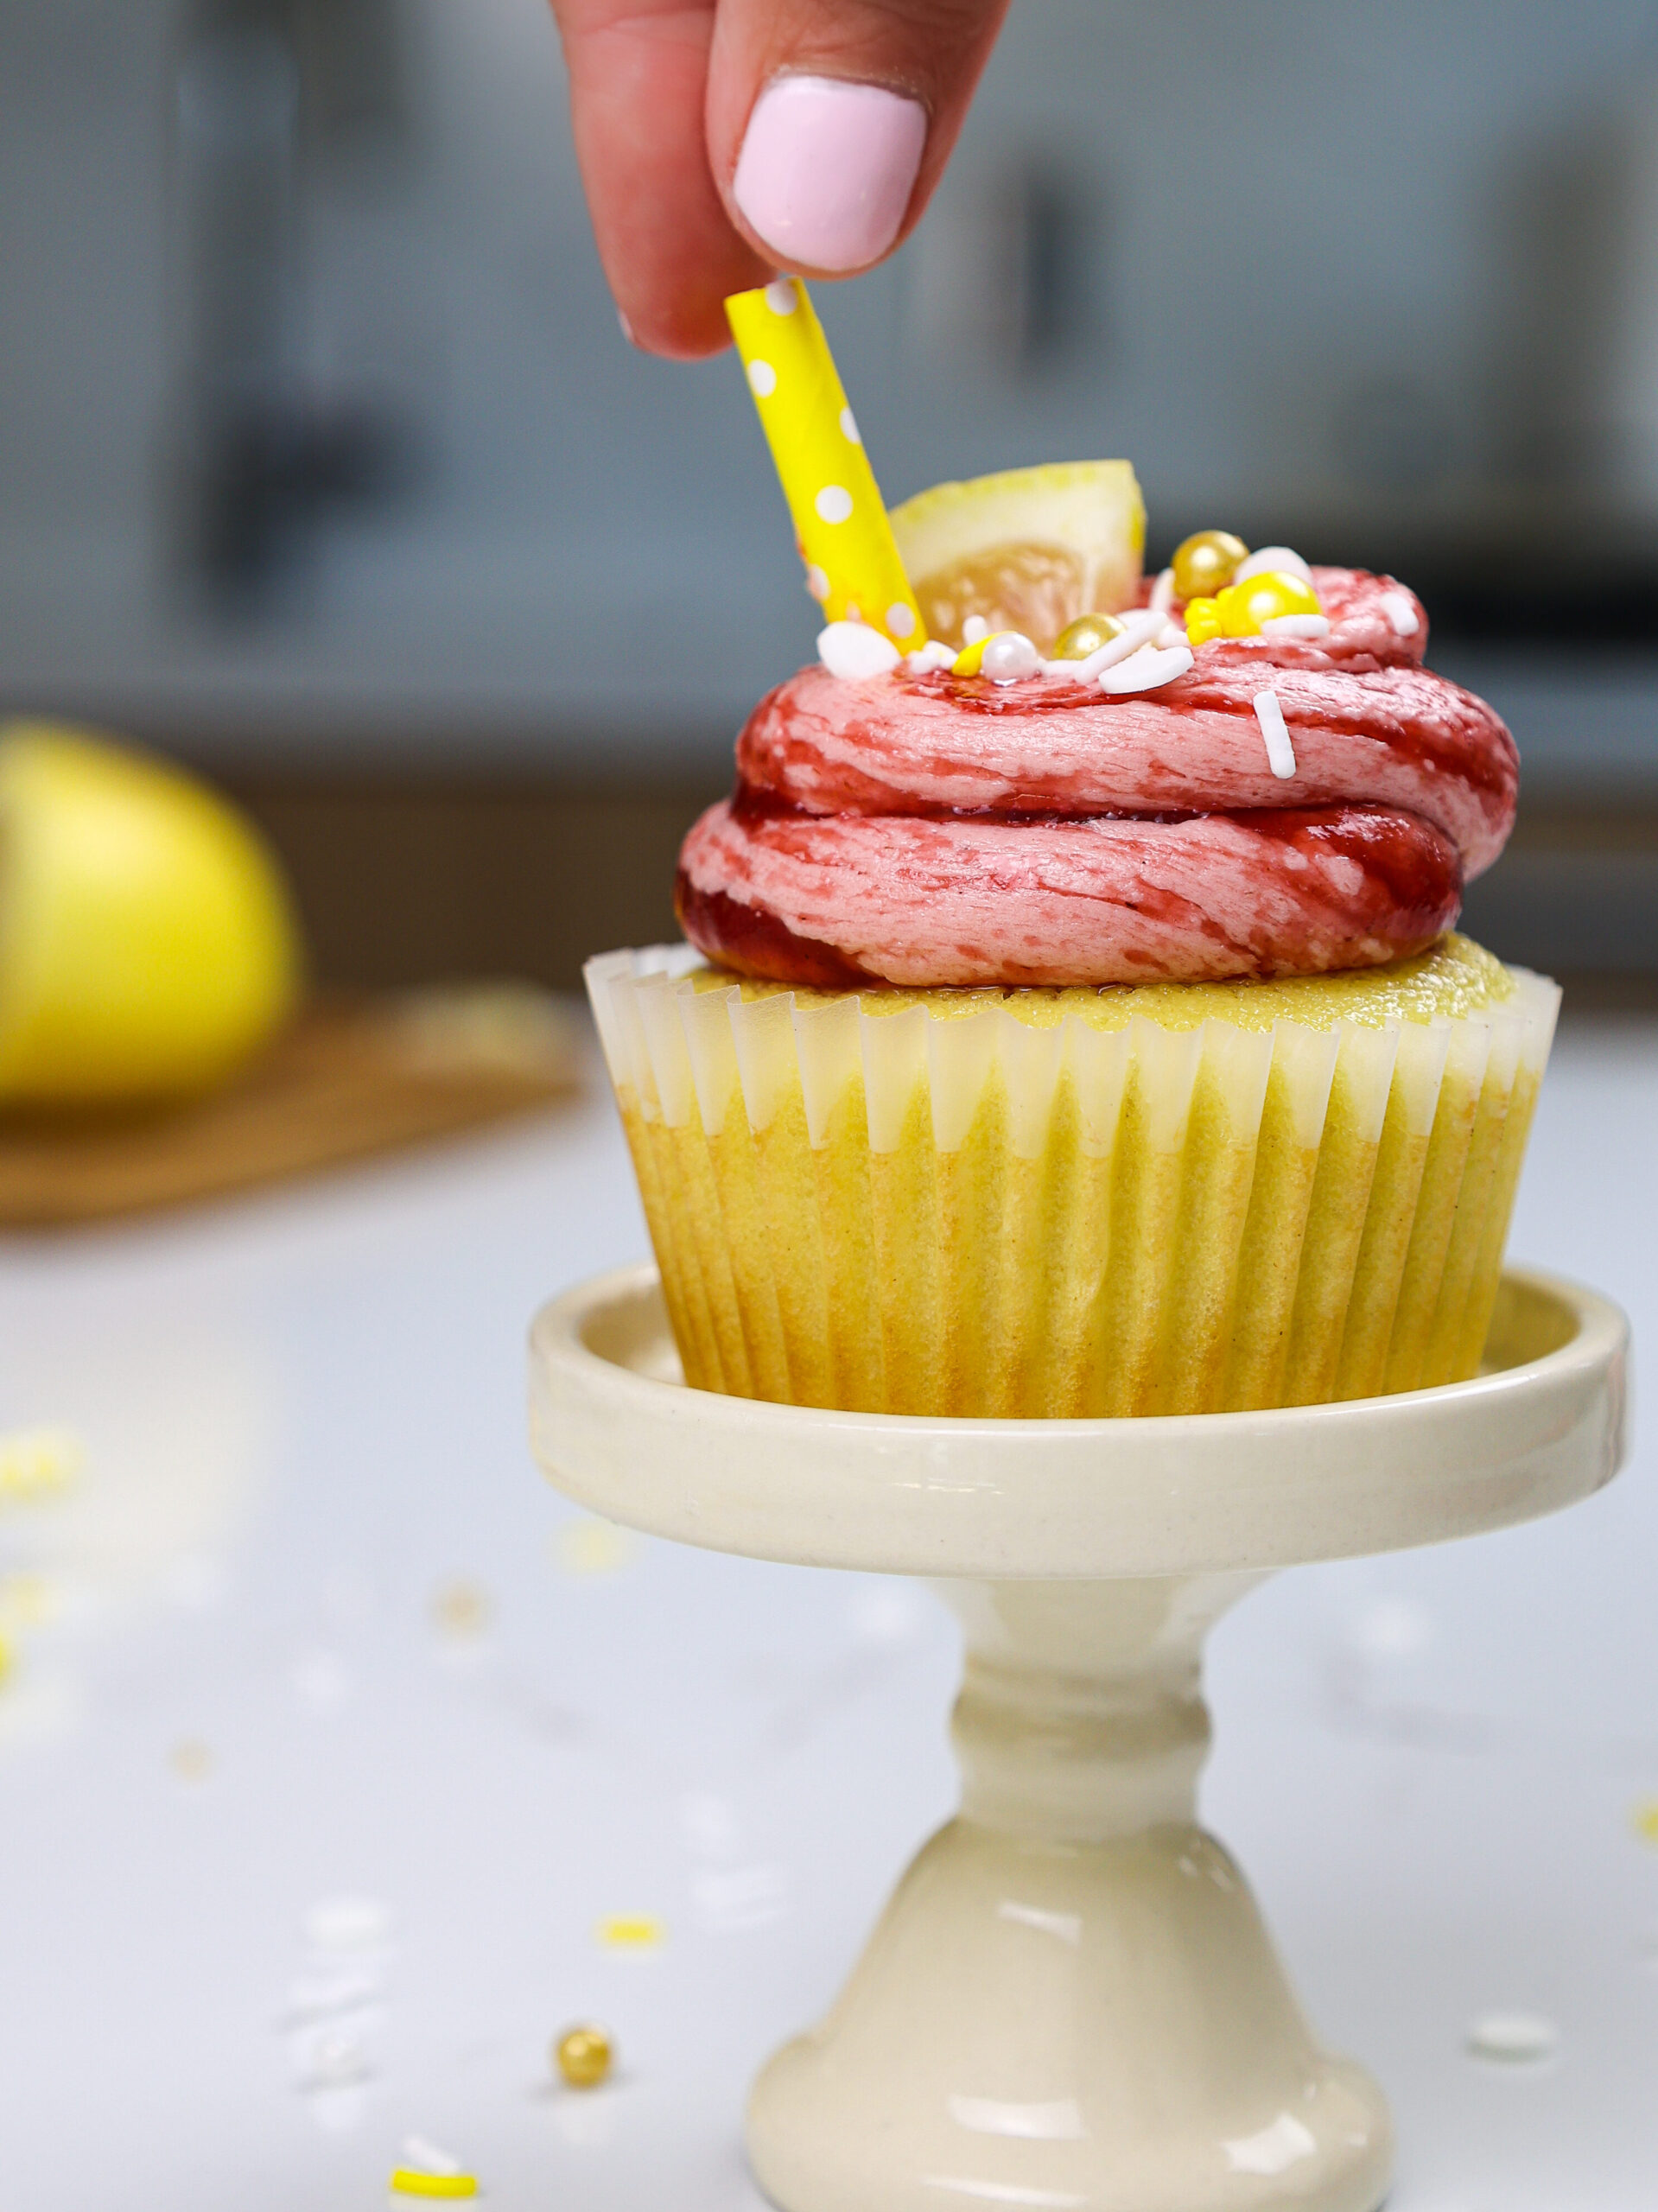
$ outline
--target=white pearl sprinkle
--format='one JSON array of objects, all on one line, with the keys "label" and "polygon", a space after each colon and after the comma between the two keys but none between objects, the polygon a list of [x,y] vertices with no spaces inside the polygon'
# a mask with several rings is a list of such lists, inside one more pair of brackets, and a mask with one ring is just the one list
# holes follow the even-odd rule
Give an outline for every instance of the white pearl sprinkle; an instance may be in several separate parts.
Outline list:
[{"label": "white pearl sprinkle", "polygon": [[814,503],[816,512],[823,522],[831,524],[844,524],[850,517],[854,507],[851,493],[842,486],[832,484],[824,486],[816,493]]},{"label": "white pearl sprinkle", "polygon": [[766,360],[757,358],[747,365],[747,378],[752,391],[758,398],[770,397],[776,390],[778,379],[774,367]]},{"label": "white pearl sprinkle", "polygon": [[766,305],[772,313],[779,316],[788,316],[795,313],[799,302],[795,280],[779,277],[765,286],[764,295]]},{"label": "white pearl sprinkle", "polygon": [[1147,645],[1115,665],[1106,670],[1100,678],[1101,689],[1109,696],[1126,696],[1159,689],[1188,673],[1193,664],[1193,654],[1185,646],[1164,651]]},{"label": "white pearl sprinkle", "polygon": [[820,661],[831,675],[844,680],[864,680],[884,675],[898,666],[901,657],[896,646],[882,632],[862,622],[841,621],[829,623],[817,636],[816,645]]},{"label": "white pearl sprinkle", "polygon": [[894,639],[901,639],[910,637],[917,628],[917,617],[913,609],[905,602],[895,602],[887,609],[885,620],[885,627]]},{"label": "white pearl sprinkle", "polygon": [[1042,668],[1042,658],[1032,640],[1018,632],[1000,632],[986,644],[980,664],[981,673],[991,681],[1010,683],[1037,674]]},{"label": "white pearl sprinkle", "polygon": [[855,418],[849,406],[844,406],[840,412],[839,425],[844,437],[852,444],[861,446],[861,438]]},{"label": "white pearl sprinkle", "polygon": [[1274,776],[1286,781],[1297,774],[1297,763],[1280,702],[1274,690],[1266,690],[1254,697],[1253,706]]},{"label": "white pearl sprinkle", "polygon": [[905,665],[912,673],[922,674],[931,671],[952,665],[956,655],[953,649],[937,640],[930,640],[927,644],[906,656]]},{"label": "white pearl sprinkle", "polygon": [[981,616],[975,614],[966,618],[962,624],[962,633],[964,645],[974,644],[989,635],[989,625],[987,620]]},{"label": "white pearl sprinkle", "polygon": [[1261,549],[1248,556],[1239,566],[1233,579],[1234,582],[1243,582],[1259,575],[1272,573],[1294,574],[1311,585],[1312,581],[1311,569],[1303,557],[1288,547],[1276,545]]}]

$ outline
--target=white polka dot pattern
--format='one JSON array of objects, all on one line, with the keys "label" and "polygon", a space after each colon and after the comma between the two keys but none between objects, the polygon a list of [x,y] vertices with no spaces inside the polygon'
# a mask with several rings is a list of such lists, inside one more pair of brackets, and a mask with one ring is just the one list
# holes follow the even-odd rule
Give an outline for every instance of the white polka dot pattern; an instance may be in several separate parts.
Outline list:
[{"label": "white polka dot pattern", "polygon": [[862,619],[892,642],[912,650],[925,643],[925,632],[861,439],[807,291],[797,278],[778,278],[763,289],[734,296],[726,302],[727,315],[791,510],[811,594],[823,607],[829,624]]}]

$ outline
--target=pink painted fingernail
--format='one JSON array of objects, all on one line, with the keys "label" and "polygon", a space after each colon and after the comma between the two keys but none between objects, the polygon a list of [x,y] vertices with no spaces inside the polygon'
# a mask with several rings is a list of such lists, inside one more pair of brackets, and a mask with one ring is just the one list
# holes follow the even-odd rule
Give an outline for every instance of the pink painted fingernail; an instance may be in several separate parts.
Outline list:
[{"label": "pink painted fingernail", "polygon": [[765,87],[751,115],[734,178],[734,198],[746,220],[773,251],[791,266],[837,270],[854,270],[874,262],[893,244],[907,207],[926,138],[926,114],[919,102],[876,86],[803,75],[783,75]]}]

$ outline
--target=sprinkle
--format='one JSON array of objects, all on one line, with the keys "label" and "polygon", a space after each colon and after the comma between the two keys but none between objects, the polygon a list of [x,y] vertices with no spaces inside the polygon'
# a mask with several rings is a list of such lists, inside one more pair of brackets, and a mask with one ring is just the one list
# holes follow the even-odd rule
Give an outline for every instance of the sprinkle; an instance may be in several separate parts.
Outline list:
[{"label": "sprinkle", "polygon": [[1523,2012],[1498,2012],[1482,2014],[1471,2024],[1465,2034],[1465,2046],[1471,2056],[1509,2064],[1536,2064],[1553,2056],[1560,2044],[1560,2032],[1554,2023],[1542,2016]]},{"label": "sprinkle", "polygon": [[1085,683],[1099,678],[1104,671],[1127,659],[1160,636],[1166,619],[1154,610],[1141,610],[1123,618],[1120,632],[1077,664],[1053,664],[1055,671]]},{"label": "sprinkle", "polygon": [[1109,696],[1124,696],[1158,690],[1185,675],[1193,665],[1193,655],[1189,648],[1182,646],[1163,651],[1147,645],[1114,668],[1108,669],[1100,679],[1101,689]]},{"label": "sprinkle", "polygon": [[618,1949],[648,1950],[660,1948],[665,1939],[665,1927],[658,1918],[648,1916],[606,1916],[598,1923],[595,1931],[596,1939],[604,1948]]},{"label": "sprinkle", "polygon": [[1009,683],[1038,674],[1043,666],[1042,658],[1031,639],[1020,632],[1011,631],[998,633],[984,644],[979,665],[981,673],[996,683]]},{"label": "sprinkle", "polygon": [[1280,779],[1290,779],[1297,774],[1297,763],[1280,703],[1274,690],[1267,690],[1255,696],[1252,703],[1265,745],[1273,774]]},{"label": "sprinkle", "polygon": [[1632,1811],[1631,1821],[1635,1833],[1641,1840],[1658,1848],[1658,1798],[1648,1798],[1637,1802]]},{"label": "sprinkle", "polygon": [[1307,642],[1320,639],[1328,634],[1331,626],[1328,619],[1321,614],[1286,614],[1266,617],[1260,624],[1260,633],[1264,639]]},{"label": "sprinkle", "polygon": [[990,626],[987,619],[975,613],[966,618],[962,626],[963,645],[970,645],[988,638],[990,633]]},{"label": "sprinkle", "polygon": [[187,1739],[175,1746],[169,1756],[169,1765],[180,1780],[194,1783],[206,1780],[213,1772],[213,1757],[210,1748],[198,1740]]},{"label": "sprinkle", "polygon": [[1149,603],[1149,611],[1166,614],[1173,607],[1175,597],[1175,575],[1172,566],[1160,572],[1154,583]]},{"label": "sprinkle", "polygon": [[394,2170],[390,2184],[392,2194],[423,2199],[454,2200],[475,2198],[480,2192],[476,2177],[467,2174],[432,2174],[413,2168],[401,2166]]},{"label": "sprinkle", "polygon": [[905,665],[912,673],[923,674],[934,670],[951,666],[957,656],[953,649],[938,640],[930,640],[924,646],[905,657]]},{"label": "sprinkle", "polygon": [[613,2059],[613,2048],[610,2036],[603,2027],[589,2023],[569,2029],[556,2040],[552,2055],[555,2069],[570,2088],[586,2091],[601,2085],[611,2073]]},{"label": "sprinkle", "polygon": [[1311,585],[1312,580],[1310,566],[1300,555],[1286,546],[1277,545],[1263,548],[1248,556],[1238,567],[1232,580],[1235,583],[1245,582],[1260,574],[1285,573],[1295,575]]},{"label": "sprinkle", "polygon": [[85,1446],[79,1436],[67,1427],[41,1427],[0,1437],[0,1500],[28,1501],[63,1489],[80,1471],[86,1460]]},{"label": "sprinkle", "polygon": [[796,313],[798,302],[798,296],[794,281],[788,278],[778,278],[764,287],[765,305],[775,315],[786,318]]},{"label": "sprinkle", "polygon": [[839,425],[844,437],[854,445],[861,445],[861,435],[853,412],[848,405],[842,408],[839,417]]},{"label": "sprinkle", "polygon": [[884,633],[862,622],[840,621],[829,624],[818,635],[816,642],[820,662],[834,676],[847,680],[867,680],[888,672],[898,665],[901,657],[898,649]]},{"label": "sprinkle", "polygon": [[749,361],[746,366],[746,375],[752,391],[758,398],[770,397],[776,391],[778,379],[775,369],[772,364],[763,359],[757,358]]},{"label": "sprinkle", "polygon": [[618,1572],[630,1563],[637,1554],[639,1541],[633,1532],[598,1517],[582,1517],[563,1522],[553,1538],[554,1558],[563,1571],[575,1576],[597,1576]]},{"label": "sprinkle", "polygon": [[1401,590],[1392,590],[1383,594],[1380,604],[1391,628],[1401,639],[1414,635],[1420,628],[1420,620],[1410,595]]},{"label": "sprinkle", "polygon": [[489,1626],[492,1607],[488,1592],[479,1585],[465,1579],[457,1579],[441,1586],[434,1597],[431,1607],[432,1622],[439,1633],[459,1640],[481,1636]]}]

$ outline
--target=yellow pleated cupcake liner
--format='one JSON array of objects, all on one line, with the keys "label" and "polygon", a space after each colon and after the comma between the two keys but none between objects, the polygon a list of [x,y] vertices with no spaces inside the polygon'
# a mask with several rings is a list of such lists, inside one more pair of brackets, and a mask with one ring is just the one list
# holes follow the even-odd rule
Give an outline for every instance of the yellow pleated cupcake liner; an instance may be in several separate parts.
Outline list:
[{"label": "yellow pleated cupcake liner", "polygon": [[1513,1198],[1560,995],[1548,980],[1510,969],[1502,1001],[1432,1018],[1166,1026],[1138,1012],[1115,1028],[1083,1018],[1084,994],[802,994],[721,983],[689,947],[610,954],[588,964],[588,984],[632,1155],[686,1381],[706,1389],[802,1405],[938,1415],[1098,1416],[1228,1410],[1366,1396],[1464,1379],[1477,1373],[1490,1318]]}]

